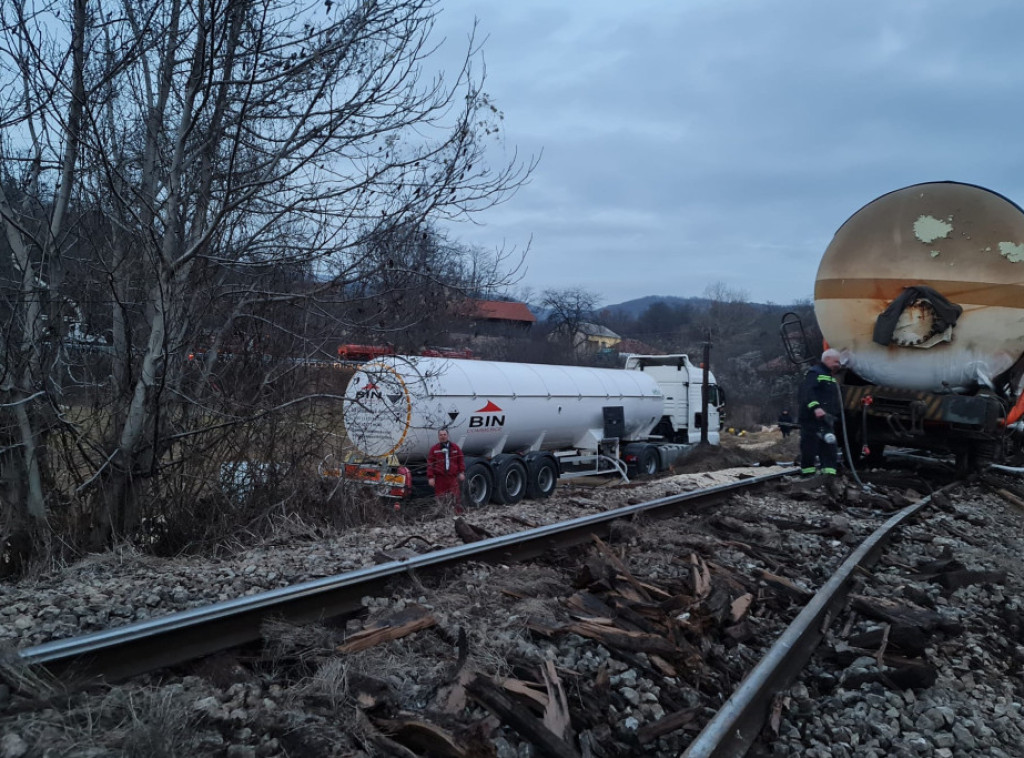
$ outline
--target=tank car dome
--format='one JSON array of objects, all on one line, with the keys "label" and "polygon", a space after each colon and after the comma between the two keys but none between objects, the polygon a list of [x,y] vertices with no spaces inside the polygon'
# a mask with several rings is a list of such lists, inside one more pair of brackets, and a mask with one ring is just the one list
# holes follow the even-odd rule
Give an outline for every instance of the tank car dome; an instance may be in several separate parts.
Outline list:
[{"label": "tank car dome", "polygon": [[845,363],[864,379],[875,384],[926,391],[942,391],[988,385],[1024,355],[1024,211],[1005,197],[979,186],[953,182],[916,184],[884,195],[862,207],[839,228],[820,262],[815,285],[815,312],[826,342],[843,353]]}]

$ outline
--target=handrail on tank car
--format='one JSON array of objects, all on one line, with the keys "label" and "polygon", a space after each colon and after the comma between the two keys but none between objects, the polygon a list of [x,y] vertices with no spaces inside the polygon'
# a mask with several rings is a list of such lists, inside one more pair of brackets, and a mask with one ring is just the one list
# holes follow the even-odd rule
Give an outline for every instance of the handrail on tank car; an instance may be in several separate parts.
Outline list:
[{"label": "handrail on tank car", "polygon": [[793,311],[784,314],[780,323],[780,335],[785,351],[791,362],[798,365],[809,363],[818,357],[812,348],[799,315]]}]

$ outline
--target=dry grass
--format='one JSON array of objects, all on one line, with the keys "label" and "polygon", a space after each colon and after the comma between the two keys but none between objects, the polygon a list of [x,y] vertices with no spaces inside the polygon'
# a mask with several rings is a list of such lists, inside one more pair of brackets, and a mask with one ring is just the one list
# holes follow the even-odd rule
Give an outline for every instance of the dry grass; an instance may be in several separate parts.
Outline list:
[{"label": "dry grass", "polygon": [[60,684],[27,665],[15,649],[5,646],[0,646],[0,681],[8,685],[12,691],[35,700],[47,700],[58,694],[61,690]]},{"label": "dry grass", "polygon": [[318,667],[312,677],[302,684],[299,689],[326,701],[332,709],[338,710],[354,704],[349,689],[349,665],[341,658],[331,658]]},{"label": "dry grass", "polygon": [[265,646],[265,655],[275,663],[302,664],[313,666],[325,659],[333,656],[338,642],[338,632],[325,626],[314,624],[299,625],[279,620],[268,620],[260,627]]},{"label": "dry grass", "polygon": [[20,734],[30,748],[28,756],[68,755],[97,756],[117,755],[126,758],[184,758],[195,754],[194,733],[198,721],[188,699],[178,690],[114,688],[99,699],[84,697],[76,699],[63,708],[53,708],[42,711],[40,717],[25,723]]}]

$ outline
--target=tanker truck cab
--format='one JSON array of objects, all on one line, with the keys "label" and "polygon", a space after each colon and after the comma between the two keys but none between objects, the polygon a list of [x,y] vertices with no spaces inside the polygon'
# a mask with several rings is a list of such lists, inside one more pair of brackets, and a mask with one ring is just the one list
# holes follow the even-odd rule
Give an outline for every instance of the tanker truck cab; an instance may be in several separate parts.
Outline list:
[{"label": "tanker truck cab", "polygon": [[[663,437],[666,441],[691,445],[699,443],[704,422],[702,410],[703,406],[703,368],[693,364],[686,354],[671,355],[631,355],[626,358],[625,370],[637,370],[652,376],[664,392],[664,413],[654,430],[654,434]],[[708,443],[720,444],[720,426],[724,410],[725,394],[717,384],[713,374],[708,371]]]}]

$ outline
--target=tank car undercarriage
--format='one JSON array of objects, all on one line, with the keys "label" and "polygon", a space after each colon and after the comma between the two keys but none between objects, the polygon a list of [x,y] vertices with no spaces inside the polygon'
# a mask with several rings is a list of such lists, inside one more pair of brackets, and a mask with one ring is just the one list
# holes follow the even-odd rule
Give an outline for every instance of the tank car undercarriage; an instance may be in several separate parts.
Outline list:
[{"label": "tank car undercarriage", "polygon": [[886,446],[906,447],[956,456],[957,471],[964,475],[989,463],[1024,465],[1024,435],[1015,425],[1009,428],[1001,424],[1011,405],[994,393],[986,391],[971,395],[934,393],[873,385],[843,384],[842,388],[844,412],[852,455],[859,461],[877,461]]}]

